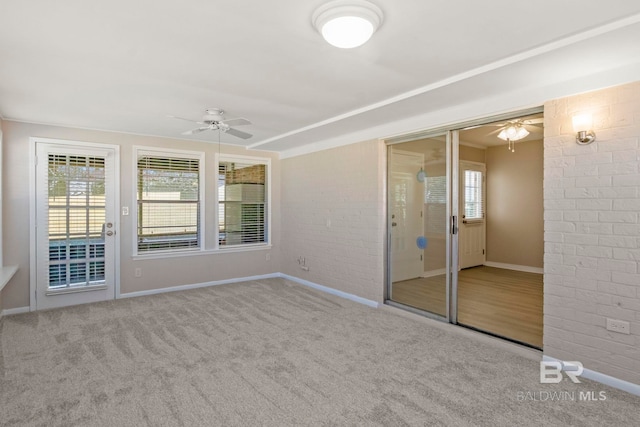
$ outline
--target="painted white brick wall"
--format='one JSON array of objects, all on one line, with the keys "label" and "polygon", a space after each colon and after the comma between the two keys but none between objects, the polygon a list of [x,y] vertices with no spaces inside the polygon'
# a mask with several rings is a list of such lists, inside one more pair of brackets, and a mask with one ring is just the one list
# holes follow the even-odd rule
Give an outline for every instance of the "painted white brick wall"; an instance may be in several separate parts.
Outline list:
[{"label": "painted white brick wall", "polygon": [[[559,359],[581,361],[587,368],[640,385],[640,108],[640,82],[547,102],[545,106],[544,200],[545,210],[544,323],[544,354]],[[588,146],[577,146],[571,122],[572,115],[582,112],[592,112],[597,140]],[[624,320],[630,323],[630,336],[606,330],[606,318]]]},{"label": "painted white brick wall", "polygon": [[[284,273],[365,298],[382,303],[384,286],[384,190],[383,186],[384,156],[384,144],[378,141],[368,141],[286,159],[281,162],[282,170],[282,253],[281,268]],[[297,260],[304,256],[309,271],[302,270]]]}]

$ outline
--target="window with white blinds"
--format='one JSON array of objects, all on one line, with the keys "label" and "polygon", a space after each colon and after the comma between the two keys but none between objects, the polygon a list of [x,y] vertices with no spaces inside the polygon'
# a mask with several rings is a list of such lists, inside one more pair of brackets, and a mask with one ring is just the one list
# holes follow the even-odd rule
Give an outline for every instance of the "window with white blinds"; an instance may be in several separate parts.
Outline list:
[{"label": "window with white blinds", "polygon": [[447,218],[447,187],[446,176],[427,176],[425,179],[425,214],[426,218],[425,225],[425,232],[431,234],[442,234],[446,232]]},{"label": "window with white blinds", "polygon": [[219,161],[217,186],[218,192],[218,221],[219,231],[218,238],[220,247],[262,244],[267,243],[268,164],[264,162],[250,161],[239,161],[228,159],[222,156]]},{"label": "window with white blinds", "polygon": [[139,151],[137,155],[137,249],[139,253],[192,249],[201,247],[200,212],[201,207],[200,186],[200,155]]},{"label": "window with white blinds", "polygon": [[481,171],[469,170],[464,170],[464,214],[466,220],[480,220],[484,218],[483,195],[483,174]]}]

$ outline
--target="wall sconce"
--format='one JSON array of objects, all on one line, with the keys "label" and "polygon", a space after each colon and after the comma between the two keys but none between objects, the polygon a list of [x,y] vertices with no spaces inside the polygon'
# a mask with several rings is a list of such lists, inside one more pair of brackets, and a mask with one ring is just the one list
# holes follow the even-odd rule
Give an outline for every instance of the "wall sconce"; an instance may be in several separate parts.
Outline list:
[{"label": "wall sconce", "polygon": [[573,128],[576,133],[576,143],[580,145],[587,145],[595,141],[596,137],[595,133],[591,130],[592,126],[592,116],[589,114],[581,114],[573,116],[572,120]]}]

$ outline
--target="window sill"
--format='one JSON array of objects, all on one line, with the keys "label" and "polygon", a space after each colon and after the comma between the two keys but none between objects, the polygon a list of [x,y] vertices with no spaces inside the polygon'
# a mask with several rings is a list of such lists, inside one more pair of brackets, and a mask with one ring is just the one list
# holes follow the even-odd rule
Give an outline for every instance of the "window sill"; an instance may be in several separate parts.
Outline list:
[{"label": "window sill", "polygon": [[176,252],[168,252],[145,254],[141,254],[133,255],[132,258],[134,261],[141,260],[162,259],[171,258],[178,258],[198,256],[204,256],[230,253],[249,252],[267,250],[272,250],[272,244],[265,244],[263,245],[258,245],[234,247],[226,247],[215,249],[210,249]]},{"label": "window sill", "polygon": [[17,271],[19,266],[15,265],[10,265],[12,266],[6,266],[0,267],[0,292],[4,287],[11,279]]}]

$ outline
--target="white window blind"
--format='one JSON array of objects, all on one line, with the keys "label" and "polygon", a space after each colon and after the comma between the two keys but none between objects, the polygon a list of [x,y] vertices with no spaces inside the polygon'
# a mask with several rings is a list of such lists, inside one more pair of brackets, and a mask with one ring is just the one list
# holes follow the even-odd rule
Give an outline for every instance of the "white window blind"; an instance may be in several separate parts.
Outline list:
[{"label": "white window blind", "polygon": [[466,220],[479,220],[484,218],[483,193],[483,175],[481,171],[465,170],[464,177],[464,214]]},{"label": "white window blind", "polygon": [[50,153],[48,157],[48,234],[49,264],[49,288],[65,288],[104,283],[105,275],[105,245],[104,240],[105,208],[105,158],[99,157]]},{"label": "white window blind", "polygon": [[199,188],[200,162],[198,158],[181,157],[173,154],[169,156],[157,155],[138,155],[137,166],[137,247],[139,253],[196,248],[200,246],[200,192]]},{"label": "white window blind", "polygon": [[425,180],[425,213],[426,217],[425,232],[435,234],[441,234],[446,232],[447,219],[446,212],[447,195],[446,176],[427,176]]},{"label": "white window blind", "polygon": [[219,245],[223,247],[252,244],[262,244],[267,242],[267,193],[266,189],[267,181],[267,165],[263,163],[228,161],[221,159],[219,163],[217,188],[219,204],[218,210],[219,232]]}]

